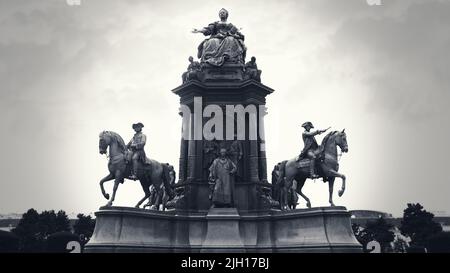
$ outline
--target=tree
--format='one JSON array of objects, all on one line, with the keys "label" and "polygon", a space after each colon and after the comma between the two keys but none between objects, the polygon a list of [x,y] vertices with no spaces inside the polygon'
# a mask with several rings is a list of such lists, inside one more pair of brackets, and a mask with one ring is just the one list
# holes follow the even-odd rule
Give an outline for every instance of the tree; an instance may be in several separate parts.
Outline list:
[{"label": "tree", "polygon": [[407,252],[409,245],[406,237],[402,236],[402,235],[397,233],[393,242],[393,252],[398,253],[403,253]]},{"label": "tree", "polygon": [[58,232],[70,231],[70,222],[65,212],[61,210],[57,213],[52,210],[48,211],[44,211],[39,214],[35,209],[31,209],[24,214],[23,214],[18,226],[11,231],[20,238],[20,249],[24,252],[41,252],[45,250],[45,239],[51,234]]},{"label": "tree", "polygon": [[450,253],[450,232],[440,232],[429,237],[427,243],[427,248],[428,252],[433,253]]},{"label": "tree", "polygon": [[76,222],[73,227],[74,228],[74,232],[84,238],[83,241],[83,245],[84,244],[89,240],[93,233],[95,225],[95,219],[92,219],[91,215],[78,214],[77,217],[78,218]]},{"label": "tree", "polygon": [[352,224],[352,228],[356,238],[363,246],[364,251],[366,251],[366,245],[371,241],[375,241],[379,243],[381,248],[381,252],[387,252],[391,251],[391,242],[395,239],[394,233],[392,230],[394,226],[390,224],[383,218],[376,219],[378,220],[368,222],[365,228],[362,227],[356,224]]},{"label": "tree", "polygon": [[[81,251],[81,244],[79,236],[70,232],[57,232],[48,236],[46,240],[46,252],[57,253],[68,253],[74,251],[76,252],[74,253],[80,253]],[[73,243],[71,244],[73,245],[69,245],[69,242]]]},{"label": "tree", "polygon": [[68,218],[67,214],[63,210],[59,210],[56,215],[55,226],[56,232],[67,232],[71,231],[70,221]]},{"label": "tree", "polygon": [[410,237],[411,241],[411,246],[417,248],[424,248],[426,245],[428,239],[433,235],[438,233],[442,231],[442,228],[440,224],[433,221],[434,214],[426,211],[419,203],[415,204],[408,203],[403,215],[403,219],[401,222],[400,230],[403,235]]},{"label": "tree", "polygon": [[25,213],[23,214],[16,228],[11,231],[19,237],[19,247],[21,251],[26,252],[38,252],[42,251],[43,245],[43,240],[39,236],[39,214],[35,209],[30,209]]},{"label": "tree", "polygon": [[11,252],[17,252],[19,249],[19,237],[13,233],[11,232],[0,230],[0,253]]},{"label": "tree", "polygon": [[363,233],[364,229],[361,225],[354,223],[352,225],[352,230],[356,238],[360,243],[364,245],[363,242]]}]

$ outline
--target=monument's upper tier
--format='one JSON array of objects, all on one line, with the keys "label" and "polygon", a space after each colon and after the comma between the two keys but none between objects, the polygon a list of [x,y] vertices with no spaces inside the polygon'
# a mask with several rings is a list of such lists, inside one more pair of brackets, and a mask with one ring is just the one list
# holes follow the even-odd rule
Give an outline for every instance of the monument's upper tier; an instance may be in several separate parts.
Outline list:
[{"label": "monument's upper tier", "polygon": [[256,62],[256,58],[252,56],[251,61],[245,63],[246,53],[247,49],[244,43],[244,36],[237,27],[227,21],[228,15],[228,11],[222,8],[219,12],[220,20],[209,24],[209,25],[200,29],[194,29],[192,33],[201,33],[208,37],[199,44],[198,49],[197,56],[201,62],[196,61],[191,57],[189,57],[189,65],[187,71],[182,75],[183,83],[191,80],[208,81],[239,81],[251,79],[259,81],[261,72],[257,67]]}]

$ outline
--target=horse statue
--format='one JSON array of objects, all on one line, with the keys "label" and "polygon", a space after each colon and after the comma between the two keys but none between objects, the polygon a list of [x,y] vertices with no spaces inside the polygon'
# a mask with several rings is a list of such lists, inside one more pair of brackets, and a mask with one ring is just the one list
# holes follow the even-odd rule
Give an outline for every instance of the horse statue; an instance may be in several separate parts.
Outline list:
[{"label": "horse statue", "polygon": [[[99,136],[99,150],[100,154],[106,154],[109,147],[109,159],[108,166],[109,174],[100,181],[100,187],[103,195],[108,201],[106,206],[112,206],[114,201],[119,184],[124,183],[125,178],[130,179],[131,173],[131,161],[129,165],[129,152],[124,141],[120,135],[111,131],[102,131]],[[142,203],[151,196],[150,187],[152,184],[156,190],[163,188],[170,197],[173,197],[172,189],[169,183],[170,179],[168,164],[159,163],[155,160],[147,158],[146,162],[139,162],[137,177],[140,182],[145,195],[134,207],[139,208]],[[114,184],[112,196],[105,192],[103,184],[106,182],[114,179]]]},{"label": "horse statue", "polygon": [[[170,199],[170,197],[165,189],[165,185],[161,183],[159,189],[154,186],[156,185],[151,185],[150,188],[151,195],[150,196],[147,204],[145,204],[143,208],[149,207],[154,210],[159,210],[160,206],[162,207],[160,210],[165,211],[167,207],[167,203]],[[172,189],[175,185],[176,174],[173,166],[166,163],[167,166],[169,171],[169,179],[170,177],[169,185],[170,185]]]},{"label": "horse statue", "polygon": [[287,206],[288,209],[295,209],[298,204],[298,196],[295,190],[295,186],[297,182],[293,180],[291,188],[286,186],[286,179],[285,177],[279,180],[280,176],[280,168],[284,162],[279,162],[274,168],[272,172],[272,197],[276,200],[278,200],[282,208],[284,208]]},{"label": "horse statue", "polygon": [[[283,210],[295,207],[296,203],[295,198],[292,194],[298,193],[307,203],[307,208],[311,207],[310,199],[301,191],[307,178],[310,178],[309,165],[310,167],[310,159],[305,158],[297,162],[295,158],[281,162],[277,165],[278,169],[278,173],[276,183],[274,186],[274,191],[280,202],[280,208]],[[338,193],[339,196],[342,196],[345,190],[345,185],[346,179],[345,175],[338,173],[339,166],[337,146],[344,153],[348,152],[348,147],[345,130],[339,131],[334,131],[327,134],[324,138],[320,146],[316,151],[317,157],[317,173],[324,182],[328,182],[329,186],[329,202],[331,206],[335,206],[332,199],[335,178],[338,177],[342,179],[342,186]]]}]

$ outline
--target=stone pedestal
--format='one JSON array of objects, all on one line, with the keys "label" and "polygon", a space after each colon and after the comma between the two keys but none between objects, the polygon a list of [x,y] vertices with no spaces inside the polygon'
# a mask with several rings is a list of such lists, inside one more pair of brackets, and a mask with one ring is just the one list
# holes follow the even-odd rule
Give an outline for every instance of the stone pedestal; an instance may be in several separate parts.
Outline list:
[{"label": "stone pedestal", "polygon": [[226,63],[220,67],[216,67],[211,65],[204,64],[202,69],[202,73],[199,73],[199,77],[202,82],[230,82],[241,81],[245,79],[244,73],[243,64],[233,63]]},{"label": "stone pedestal", "polygon": [[[239,176],[235,184],[235,202],[238,211],[261,211],[271,209],[261,193],[264,187],[272,187],[267,181],[266,156],[264,137],[264,123],[263,118],[266,113],[265,97],[273,92],[272,89],[254,80],[243,80],[238,77],[234,78],[230,76],[232,70],[237,74],[241,73],[242,68],[236,65],[227,65],[221,68],[212,68],[206,71],[204,76],[209,78],[206,82],[190,81],[174,89],[173,92],[180,97],[180,104],[190,109],[189,121],[184,124],[190,131],[191,140],[182,140],[179,165],[179,179],[176,187],[183,187],[182,196],[177,199],[176,209],[194,212],[207,212],[211,206],[209,198],[208,169],[213,159],[217,157],[214,153],[214,146],[217,154],[220,146],[229,149],[234,141],[239,141],[239,145],[242,149],[242,158],[238,164]],[[206,123],[208,118],[202,118],[203,110],[207,107],[212,105],[220,107],[223,113],[223,134],[220,139],[206,140],[203,135],[194,128],[196,123],[201,129]],[[227,141],[227,133],[233,136],[234,132],[227,132],[226,119],[226,106],[240,106],[244,109],[256,109],[255,113],[251,117],[248,113],[244,113],[245,125],[245,140],[234,139]],[[201,98],[200,110],[195,102],[196,98]],[[249,137],[253,128],[256,134],[254,138]],[[208,73],[217,73],[222,76],[213,77]],[[233,113],[232,119],[237,119],[239,114]],[[223,70],[224,75],[217,72]]]},{"label": "stone pedestal", "polygon": [[345,207],[322,207],[307,209],[299,209],[286,212],[272,210],[258,213],[248,213],[238,212],[234,209],[212,209],[206,213],[185,213],[173,211],[164,212],[122,207],[103,207],[96,214],[96,226],[92,237],[85,248],[85,252],[180,252],[187,253],[210,252],[244,252],[248,253],[269,252],[317,252],[321,253],[340,252],[362,252],[362,247],[353,235],[349,213]]},{"label": "stone pedestal", "polygon": [[244,246],[239,229],[239,223],[240,217],[236,208],[211,208],[206,216],[207,228],[206,238],[202,245],[201,252],[245,252]]}]

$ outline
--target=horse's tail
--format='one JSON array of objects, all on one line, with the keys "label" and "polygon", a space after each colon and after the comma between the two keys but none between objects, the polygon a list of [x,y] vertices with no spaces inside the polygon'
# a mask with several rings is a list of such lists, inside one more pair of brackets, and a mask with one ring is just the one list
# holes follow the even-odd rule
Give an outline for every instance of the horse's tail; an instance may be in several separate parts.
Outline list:
[{"label": "horse's tail", "polygon": [[165,191],[165,192],[169,194],[170,200],[173,196],[173,192],[170,183],[171,179],[170,174],[169,164],[167,163],[161,163],[161,164],[163,171],[161,176],[164,185]]},{"label": "horse's tail", "polygon": [[279,174],[276,187],[281,187],[283,186],[282,182],[284,181],[285,175],[285,169],[287,161],[288,160],[282,161],[279,167]]}]

